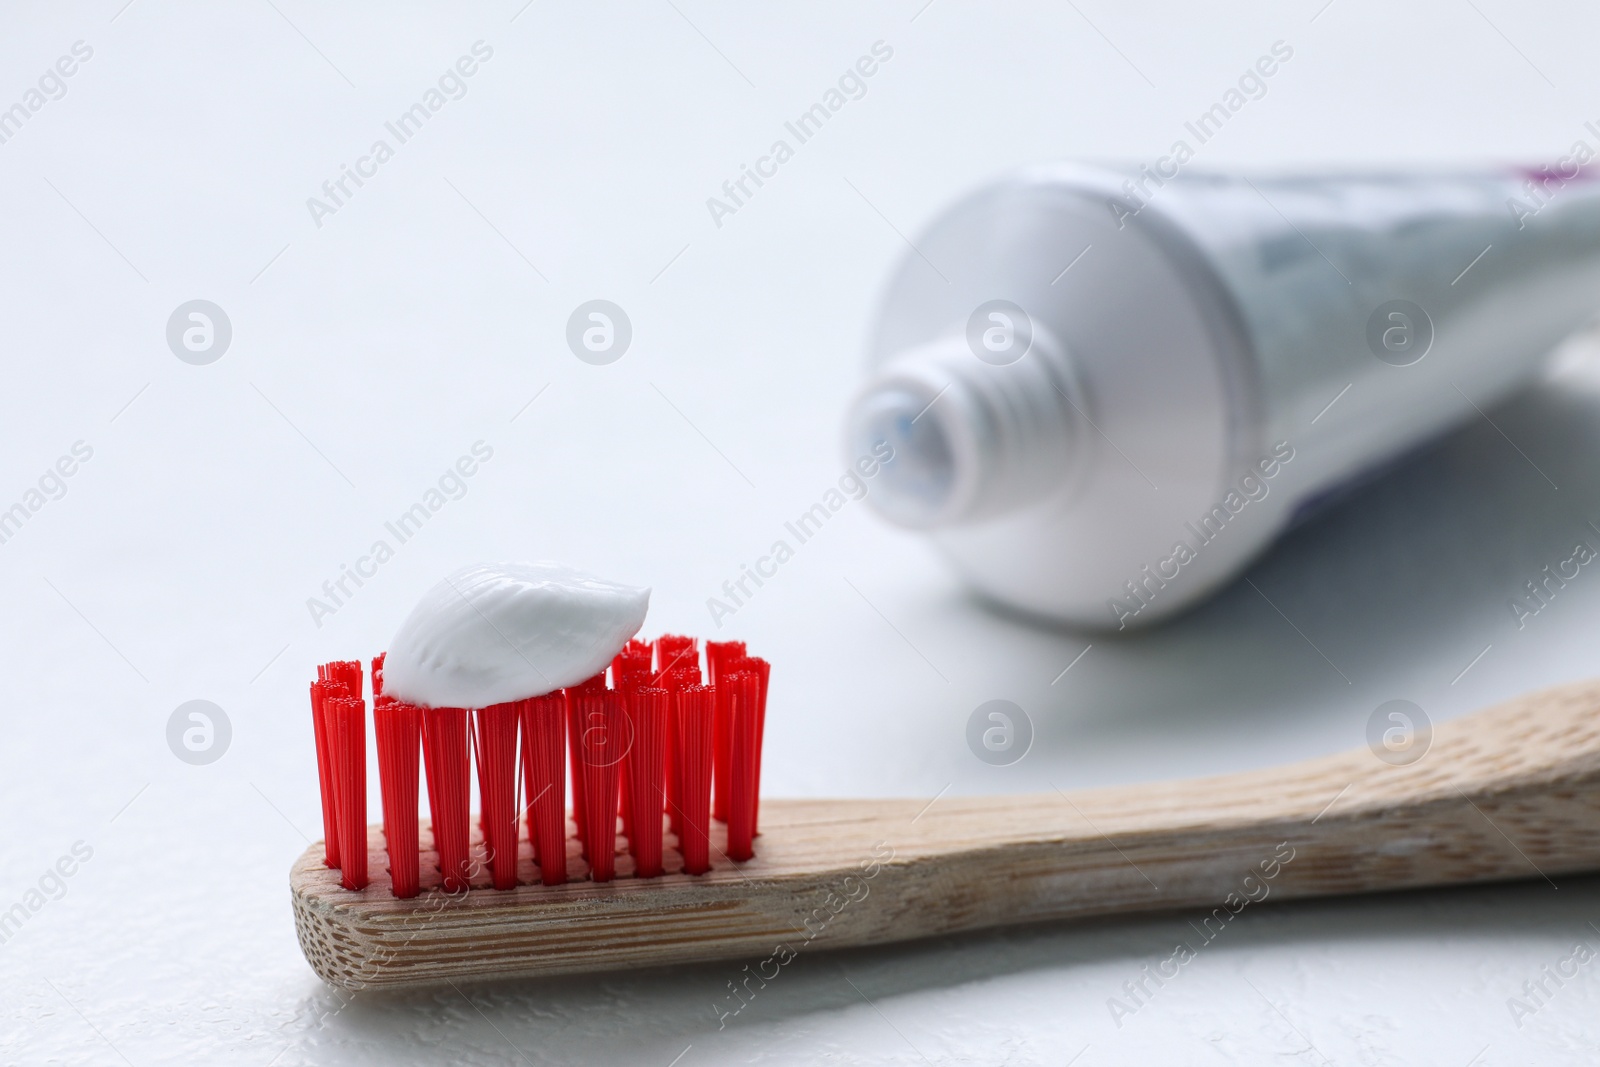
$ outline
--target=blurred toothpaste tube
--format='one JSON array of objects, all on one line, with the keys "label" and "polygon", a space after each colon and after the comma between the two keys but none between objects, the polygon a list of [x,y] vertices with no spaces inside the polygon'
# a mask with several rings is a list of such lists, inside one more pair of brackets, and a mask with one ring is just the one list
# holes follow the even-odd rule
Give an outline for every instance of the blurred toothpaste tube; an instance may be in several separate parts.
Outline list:
[{"label": "blurred toothpaste tube", "polygon": [[867,498],[882,517],[929,535],[975,589],[1013,609],[1114,631],[1152,622],[1190,605],[1230,579],[1299,517],[1426,439],[1486,408],[1537,374],[1547,353],[1600,309],[1600,184],[1574,164],[1561,170],[1256,177],[1051,165],[1021,172],[971,194],[922,233],[891,279],[870,342],[872,376],[847,416],[847,450],[856,456],[885,440],[895,451]]}]

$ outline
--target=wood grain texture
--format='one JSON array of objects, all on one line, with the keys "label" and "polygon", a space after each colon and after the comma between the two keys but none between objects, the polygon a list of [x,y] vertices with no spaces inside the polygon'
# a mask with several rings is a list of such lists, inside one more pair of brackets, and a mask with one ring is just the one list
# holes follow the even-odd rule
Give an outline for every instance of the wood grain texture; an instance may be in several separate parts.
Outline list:
[{"label": "wood grain texture", "polygon": [[[347,988],[422,986],[454,979],[551,975],[723,958],[762,959],[779,952],[880,943],[1013,923],[1176,908],[1201,908],[1221,922],[1251,901],[1505,879],[1546,878],[1600,868],[1600,682],[1584,682],[1536,693],[1436,727],[1427,754],[1411,766],[1391,766],[1365,748],[1307,762],[1212,778],[1040,795],[896,800],[764,800],[755,859],[738,865],[715,853],[709,875],[635,879],[626,856],[619,856],[617,881],[494,891],[483,873],[468,892],[447,896],[438,886],[437,858],[423,852],[424,894],[406,902],[390,896],[380,828],[369,829],[373,883],[361,892],[343,890],[316,843],[293,865],[290,878],[298,936],[308,960],[323,980]],[[520,872],[525,883],[535,878],[525,839]],[[568,871],[581,880],[587,869],[573,851]]]}]

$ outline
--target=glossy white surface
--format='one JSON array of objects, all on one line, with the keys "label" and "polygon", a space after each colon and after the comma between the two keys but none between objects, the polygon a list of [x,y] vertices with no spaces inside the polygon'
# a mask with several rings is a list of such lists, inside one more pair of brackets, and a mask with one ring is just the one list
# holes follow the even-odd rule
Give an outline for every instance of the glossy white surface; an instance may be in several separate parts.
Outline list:
[{"label": "glossy white surface", "polygon": [[[1276,38],[1293,40],[1296,59],[1203,149],[1207,163],[1493,160],[1563,155],[1594,116],[1596,15],[1505,5],[1260,4],[1144,15],[1102,2],[1018,12],[954,2],[771,10],[709,4],[355,9],[120,1],[10,15],[0,39],[0,102],[11,103],[80,37],[95,55],[0,151],[7,224],[0,274],[7,351],[0,400],[0,504],[18,501],[81,439],[94,453],[0,551],[0,661],[9,682],[0,768],[0,915],[81,840],[94,854],[0,946],[0,1063],[407,1064],[814,1064],[1432,1063],[1480,1067],[1591,1063],[1600,1032],[1600,987],[1591,964],[1518,1027],[1506,1003],[1581,940],[1600,946],[1600,881],[1583,879],[1251,909],[1119,1030],[1106,1001],[1192,933],[1185,915],[998,933],[838,957],[804,955],[722,1031],[712,1010],[738,969],[719,966],[358,1000],[346,1007],[311,975],[293,939],[286,873],[320,820],[305,684],[318,660],[375,653],[437,576],[474,559],[550,558],[653,591],[650,627],[743,638],[774,664],[764,787],[775,796],[1036,791],[1232,770],[1361,745],[1371,710],[1401,696],[1442,720],[1536,686],[1595,674],[1600,581],[1588,566],[1519,627],[1510,599],[1600,524],[1600,379],[1592,374],[1530,392],[1431,449],[1280,546],[1202,609],[1133,639],[1105,640],[1027,625],[967,600],[932,553],[849,500],[715,631],[705,606],[840,482],[839,417],[859,378],[869,312],[902,239],[961,191],[1003,167],[1059,155],[1153,159]],[[882,38],[893,59],[718,229],[704,204]],[[319,229],[305,204],[482,38],[495,55]],[[318,628],[306,604],[431,489],[447,502]],[[1013,767],[985,766],[965,746],[967,716],[993,697],[1017,701],[1035,723],[1034,748]],[[174,307],[195,297],[216,301],[233,320],[232,348],[209,367],[175,359],[163,332]],[[633,347],[609,367],[580,362],[563,341],[572,309],[599,296],[625,307]],[[225,708],[233,740],[214,764],[180,762],[165,739],[173,709],[199,697]],[[496,451],[459,489],[441,480],[479,439]]]}]

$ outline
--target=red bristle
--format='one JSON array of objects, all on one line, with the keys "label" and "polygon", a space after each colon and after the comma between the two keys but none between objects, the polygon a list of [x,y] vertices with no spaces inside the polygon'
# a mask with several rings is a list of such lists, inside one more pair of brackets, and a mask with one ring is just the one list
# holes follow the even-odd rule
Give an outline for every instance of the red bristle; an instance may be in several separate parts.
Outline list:
[{"label": "red bristle", "polygon": [[729,673],[732,669],[731,664],[746,656],[746,643],[742,641],[731,641],[725,642],[707,641],[706,646],[706,654],[707,676],[709,684],[716,685],[723,674]]},{"label": "red bristle", "polygon": [[518,708],[517,703],[503,703],[476,710],[476,757],[478,769],[480,800],[480,819],[494,886],[497,890],[508,890],[516,887],[517,843],[516,779]]},{"label": "red bristle", "polygon": [[[625,838],[631,842],[634,833],[632,805],[631,772],[630,766],[632,753],[630,743],[617,763],[618,779],[619,783],[617,813],[622,822],[622,831]],[[624,726],[624,733],[631,739],[634,729],[625,694],[619,693],[624,702],[622,717]]]},{"label": "red bristle", "polygon": [[[674,835],[681,835],[682,831],[680,814],[681,810],[682,784],[681,766],[677,756],[679,742],[677,714],[669,711],[667,726],[667,740],[664,764],[664,790],[666,802],[665,811],[668,827]],[[677,697],[676,693],[670,693],[669,706],[675,708]]]},{"label": "red bristle", "polygon": [[604,693],[607,689],[607,681],[606,674],[603,670],[593,676],[568,689],[569,692],[578,692],[588,694]]},{"label": "red bristle", "polygon": [[719,705],[726,708],[729,728],[730,754],[727,799],[727,854],[732,860],[741,861],[751,858],[754,833],[758,763],[759,699],[759,677],[754,673],[740,670],[724,675],[718,685]]},{"label": "red bristle", "polygon": [[[672,657],[685,650],[690,650],[697,647],[697,639],[691,636],[670,634],[662,634],[652,643],[657,653],[665,653],[668,658]],[[667,660],[658,658],[657,668],[665,667]]]},{"label": "red bristle", "polygon": [[[375,699],[373,711],[383,809],[383,824],[393,895],[399,898],[415,897],[419,891],[419,827],[418,822],[420,727],[420,708],[379,695]],[[376,687],[380,667],[375,663],[374,682]]]},{"label": "red bristle", "polygon": [[709,683],[718,689],[713,743],[714,749],[714,787],[713,816],[724,823],[728,817],[730,738],[727,692],[721,688],[721,679],[729,670],[729,664],[745,657],[746,643],[739,641],[718,642],[709,640],[705,646]]},{"label": "red bristle", "polygon": [[[651,677],[651,654],[648,646],[636,640],[630,640],[612,661],[612,675],[615,689],[624,696],[625,712],[628,707],[626,696],[634,689],[649,684]],[[631,755],[631,745],[619,765],[619,778],[620,788],[619,813],[624,823],[624,834],[631,840],[633,833],[632,823],[631,782],[628,766]]]},{"label": "red bristle", "polygon": [[441,823],[441,811],[442,785],[437,781],[439,772],[434,769],[436,742],[429,728],[429,721],[435,709],[419,706],[421,726],[422,758],[422,768],[424,773],[429,813],[430,830],[435,840],[435,848],[437,852],[437,840]]},{"label": "red bristle", "polygon": [[565,804],[566,792],[566,697],[557,692],[520,702],[524,784],[529,814],[529,834],[544,885],[557,885],[566,882]]},{"label": "red bristle", "polygon": [[650,684],[652,669],[652,660],[649,648],[641,643],[630,641],[628,646],[612,660],[612,670],[614,687],[620,691],[637,686]]},{"label": "red bristle", "polygon": [[[679,667],[666,673],[664,680],[666,688],[675,693],[690,687],[702,685],[699,667],[695,664]],[[676,767],[675,757],[669,755],[669,808],[674,832],[680,833],[681,812],[678,808],[678,801],[682,791],[682,773]],[[669,753],[677,751],[678,743],[675,737],[669,745]],[[711,741],[707,739],[708,752]],[[711,699],[714,707],[714,695]]]},{"label": "red bristle", "polygon": [[586,860],[589,853],[588,849],[586,807],[587,798],[581,785],[582,777],[576,739],[581,736],[582,728],[576,703],[573,698],[578,695],[593,695],[606,692],[605,676],[604,671],[566,690],[568,704],[568,728],[574,815],[574,820],[577,827],[581,853]]},{"label": "red bristle", "polygon": [[332,742],[329,737],[325,707],[328,696],[350,695],[343,685],[323,678],[325,667],[318,667],[319,680],[310,684],[310,690],[323,820],[325,852],[325,865],[330,869],[338,869],[340,865],[338,843],[337,791]]},{"label": "red bristle", "polygon": [[759,808],[762,759],[769,678],[771,663],[761,657],[746,657],[744,661],[747,670],[753,668],[759,683],[757,702],[754,768],[753,804],[751,818],[751,836],[759,836]]},{"label": "red bristle", "polygon": [[[678,736],[677,715],[673,713],[668,715],[668,736],[665,778],[667,785],[667,812],[671,829],[675,834],[680,832],[680,805],[682,777],[681,769],[676,757],[679,744]],[[676,708],[676,694],[686,685],[690,683],[685,672],[671,670],[660,672],[658,686],[666,689],[672,696],[668,703]]]},{"label": "red bristle", "polygon": [[698,666],[681,666],[670,671],[662,672],[657,675],[658,681],[655,687],[668,689],[669,691],[676,692],[689,686],[705,684]]},{"label": "red bristle", "polygon": [[679,802],[681,795],[681,768],[675,755],[678,744],[677,716],[675,712],[676,702],[676,690],[662,686],[667,690],[669,711],[667,716],[665,749],[663,771],[665,802],[665,811],[671,830],[676,834],[679,830]]},{"label": "red bristle", "polygon": [[[340,868],[340,856],[338,806],[341,784],[339,779],[340,767],[334,754],[333,737],[326,724],[328,716],[324,710],[323,740],[327,743],[328,766],[330,791],[324,793],[325,831],[325,862],[331,868]],[[324,707],[327,696],[340,693],[359,700],[362,696],[362,667],[359,661],[333,661],[317,666],[318,680],[331,688],[324,689]],[[333,827],[327,825],[326,816],[331,813],[334,818]],[[330,798],[332,802],[330,813],[329,808]]]},{"label": "red bristle", "polygon": [[729,820],[732,788],[731,779],[732,745],[732,692],[727,683],[730,674],[724,673],[720,681],[715,684],[713,741],[713,818],[725,823]]},{"label": "red bristle", "polygon": [[633,741],[626,763],[630,815],[627,821],[629,847],[635,861],[636,875],[640,877],[654,877],[662,874],[664,776],[671,694],[665,689],[644,687],[633,690],[625,696],[633,729]]},{"label": "red bristle", "polygon": [[[634,689],[651,684],[652,656],[649,646],[637,640],[630,640],[614,660],[612,670],[616,689],[624,694],[626,711],[626,695]],[[631,787],[632,777],[628,768],[633,755],[631,745],[619,765],[620,775],[620,811],[624,825],[624,832],[631,841],[633,834],[633,806],[631,800]]]},{"label": "red bristle", "polygon": [[697,638],[678,635],[662,635],[655,641],[655,674],[652,685],[661,685],[663,679],[669,672],[691,666],[699,668]]},{"label": "red bristle", "polygon": [[712,765],[712,737],[714,722],[714,690],[709,686],[691,685],[677,693],[677,734],[675,740],[674,765],[679,771],[681,792],[675,802],[678,817],[677,830],[686,873],[699,874],[709,870],[709,835]]},{"label": "red bristle", "polygon": [[582,731],[578,698],[583,692],[573,687],[564,691],[566,702],[566,734],[568,742],[568,757],[572,787],[573,816],[581,856],[587,860],[588,854],[585,796],[578,744]]},{"label": "red bristle", "polygon": [[[334,829],[323,824],[323,857],[330,867],[341,867],[342,841],[339,841],[339,799],[344,789],[343,772],[334,745],[334,737],[328,724],[328,697],[342,695],[362,700],[362,664],[354,659],[335,659],[317,667],[317,679],[329,688],[323,689],[323,736],[328,744],[328,783],[333,803]],[[366,780],[366,756],[362,754],[362,782]],[[363,829],[361,855],[366,855],[366,837]],[[328,814],[326,807],[328,796],[325,792],[323,814]],[[366,793],[362,792],[362,804],[366,803]]]},{"label": "red bristle", "polygon": [[470,798],[468,740],[468,711],[460,708],[424,708],[422,712],[424,757],[433,834],[445,891],[455,893],[468,889],[469,862],[469,814]]},{"label": "red bristle", "polygon": [[383,690],[383,667],[387,653],[380,653],[373,657],[371,664],[372,690],[374,698],[382,694]]},{"label": "red bristle", "polygon": [[[473,823],[477,828],[480,839],[486,841],[485,818],[487,810],[482,802],[483,767],[479,759],[477,727],[477,720],[474,711],[468,710],[468,746],[473,767],[477,774],[479,789],[479,807]],[[478,866],[474,860],[473,867]]]},{"label": "red bristle", "polygon": [[365,705],[360,698],[342,696],[325,697],[324,704],[332,750],[337,799],[337,817],[342,876],[341,883],[347,889],[362,889],[368,884],[366,789]]},{"label": "red bristle", "polygon": [[351,696],[358,699],[363,698],[363,681],[362,666],[359,661],[333,661],[318,667],[319,680],[341,683],[348,688]]},{"label": "red bristle", "polygon": [[[758,695],[756,699],[755,778],[756,813],[752,822],[752,837],[758,833],[760,767],[763,744],[767,689],[770,672],[770,663],[764,659],[743,654],[743,644],[738,642],[741,652],[721,657],[718,669],[723,676],[736,672],[746,672],[756,675],[759,685]],[[721,802],[725,792],[731,788],[731,763],[716,767],[717,782],[716,789],[717,802]],[[726,807],[717,812],[717,817],[726,821]],[[723,701],[719,699],[719,716],[724,712]],[[730,733],[727,741],[730,756],[732,742]]]},{"label": "red bristle", "polygon": [[585,824],[579,824],[585,841],[592,881],[609,881],[614,875],[619,762],[626,746],[622,696],[614,691],[575,693],[569,698],[577,710],[578,727],[568,741],[579,758],[579,775],[577,782],[584,796]]}]

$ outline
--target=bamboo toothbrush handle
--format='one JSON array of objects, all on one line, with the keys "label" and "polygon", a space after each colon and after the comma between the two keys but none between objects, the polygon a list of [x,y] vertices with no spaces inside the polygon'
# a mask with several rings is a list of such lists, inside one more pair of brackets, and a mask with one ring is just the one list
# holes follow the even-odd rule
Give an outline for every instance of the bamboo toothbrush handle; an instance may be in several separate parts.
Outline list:
[{"label": "bamboo toothbrush handle", "polygon": [[[768,961],[812,948],[863,945],[1012,923],[1175,908],[1203,908],[1202,923],[1219,924],[1253,901],[1516,878],[1546,878],[1600,867],[1600,682],[1583,682],[1535,693],[1436,727],[1424,757],[1408,765],[1391,765],[1366,748],[1306,762],[1212,778],[1040,795],[899,800],[764,800],[755,859],[739,866],[721,859],[707,875],[491,890],[395,900],[382,873],[362,892],[343,891],[313,845],[290,872],[297,925],[309,961],[326,980],[348,987],[418,985],[451,979],[555,974],[722,958]],[[372,828],[372,871],[385,869],[381,832]]]}]

